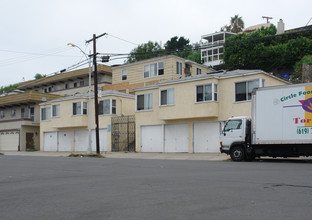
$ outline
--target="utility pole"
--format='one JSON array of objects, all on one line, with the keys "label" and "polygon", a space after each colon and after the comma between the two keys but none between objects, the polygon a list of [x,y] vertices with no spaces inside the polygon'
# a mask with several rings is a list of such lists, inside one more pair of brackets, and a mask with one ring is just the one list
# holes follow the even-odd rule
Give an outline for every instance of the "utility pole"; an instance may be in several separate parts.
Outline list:
[{"label": "utility pole", "polygon": [[273,19],[273,17],[263,16],[262,17],[262,18],[267,20],[267,23],[269,23],[269,20],[272,19]]},{"label": "utility pole", "polygon": [[87,43],[91,43],[89,42],[93,41],[93,56],[94,74],[94,88],[95,106],[95,125],[96,143],[96,153],[99,154],[100,154],[99,135],[99,129],[98,110],[98,87],[97,70],[97,66],[96,55],[97,57],[96,48],[96,39],[97,39],[107,34],[108,33],[105,33],[98,36],[97,37],[94,33],[93,36],[93,38],[85,42]]}]

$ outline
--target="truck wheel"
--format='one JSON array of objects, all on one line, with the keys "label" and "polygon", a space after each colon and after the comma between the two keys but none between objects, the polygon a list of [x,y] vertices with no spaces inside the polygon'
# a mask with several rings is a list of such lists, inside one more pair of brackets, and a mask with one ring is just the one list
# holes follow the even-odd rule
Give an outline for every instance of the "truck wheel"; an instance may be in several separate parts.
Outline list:
[{"label": "truck wheel", "polygon": [[244,158],[245,153],[243,148],[239,146],[235,146],[234,148],[233,146],[230,152],[231,159],[234,161],[242,161]]}]

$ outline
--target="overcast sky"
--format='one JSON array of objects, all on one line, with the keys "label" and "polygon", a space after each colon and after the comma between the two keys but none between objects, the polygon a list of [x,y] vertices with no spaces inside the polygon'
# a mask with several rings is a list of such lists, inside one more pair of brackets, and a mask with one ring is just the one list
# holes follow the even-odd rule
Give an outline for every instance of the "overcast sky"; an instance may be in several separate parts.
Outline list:
[{"label": "overcast sky", "polygon": [[[0,15],[1,32],[0,49],[0,86],[5,86],[10,84],[33,79],[36,73],[45,74],[50,74],[71,66],[84,59],[82,53],[76,48],[67,47],[67,43],[71,42],[79,46],[87,53],[92,49],[92,43],[86,48],[85,41],[91,39],[93,34],[99,35],[103,33],[111,34],[97,40],[97,51],[101,53],[128,53],[139,44],[145,43],[149,41],[156,41],[163,44],[173,36],[183,36],[189,39],[191,43],[199,42],[202,35],[219,31],[222,26],[229,24],[230,18],[238,13],[243,19],[246,27],[266,22],[261,16],[269,16],[274,18],[270,22],[276,25],[279,19],[282,18],[287,29],[305,26],[312,16],[312,0],[303,0],[296,2],[288,0],[261,0],[256,1],[230,0],[211,1],[205,0],[87,0],[1,0]],[[115,60],[107,64],[118,63],[123,63],[123,60]]]}]

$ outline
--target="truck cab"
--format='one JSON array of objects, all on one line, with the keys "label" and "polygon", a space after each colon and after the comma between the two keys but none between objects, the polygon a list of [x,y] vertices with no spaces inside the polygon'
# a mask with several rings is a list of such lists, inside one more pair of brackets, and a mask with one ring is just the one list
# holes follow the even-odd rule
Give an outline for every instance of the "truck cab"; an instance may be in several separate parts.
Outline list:
[{"label": "truck cab", "polygon": [[220,149],[221,153],[225,153],[231,156],[231,159],[235,161],[240,161],[246,158],[246,154],[247,154],[251,153],[246,149],[250,146],[250,132],[251,118],[246,116],[242,116],[238,117],[233,117],[227,120],[221,134],[220,139],[220,145],[221,145]]}]

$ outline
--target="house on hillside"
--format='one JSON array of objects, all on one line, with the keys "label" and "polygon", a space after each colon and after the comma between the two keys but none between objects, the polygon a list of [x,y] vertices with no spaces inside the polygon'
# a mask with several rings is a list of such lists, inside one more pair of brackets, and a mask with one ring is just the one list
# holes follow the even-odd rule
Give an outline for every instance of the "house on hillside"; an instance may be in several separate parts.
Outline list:
[{"label": "house on hillside", "polygon": [[0,97],[0,151],[24,151],[28,149],[35,149],[39,150],[40,134],[40,112],[39,103],[62,97],[60,95],[48,94],[31,91],[26,92],[18,93]]},{"label": "house on hillside", "polygon": [[225,39],[234,35],[236,35],[236,33],[228,32],[217,32],[215,33],[209,34],[201,36],[202,39],[206,41],[201,45],[201,61],[202,59],[204,65],[213,67],[215,66],[222,65],[223,61],[222,56],[224,51],[224,47]]},{"label": "house on hillside", "polygon": [[169,55],[165,56],[162,56],[131,63],[126,64],[114,67],[112,67],[112,85],[107,85],[103,86],[103,90],[114,90],[122,92],[130,93],[134,93],[133,89],[143,87],[147,85],[150,85],[169,80],[174,80],[174,79],[203,74],[211,73],[213,70],[204,65],[199,64],[195,62],[178,57],[174,55]]},{"label": "house on hillside", "polygon": [[225,120],[232,116],[236,116],[251,115],[251,93],[254,88],[272,86],[283,85],[287,84],[287,82],[263,71],[259,70],[237,70],[233,71],[200,75],[183,78],[161,82],[157,84],[135,89],[136,103],[135,110],[136,126],[136,151],[141,152],[187,152],[191,153],[212,152],[219,152],[219,137],[221,129]]}]

